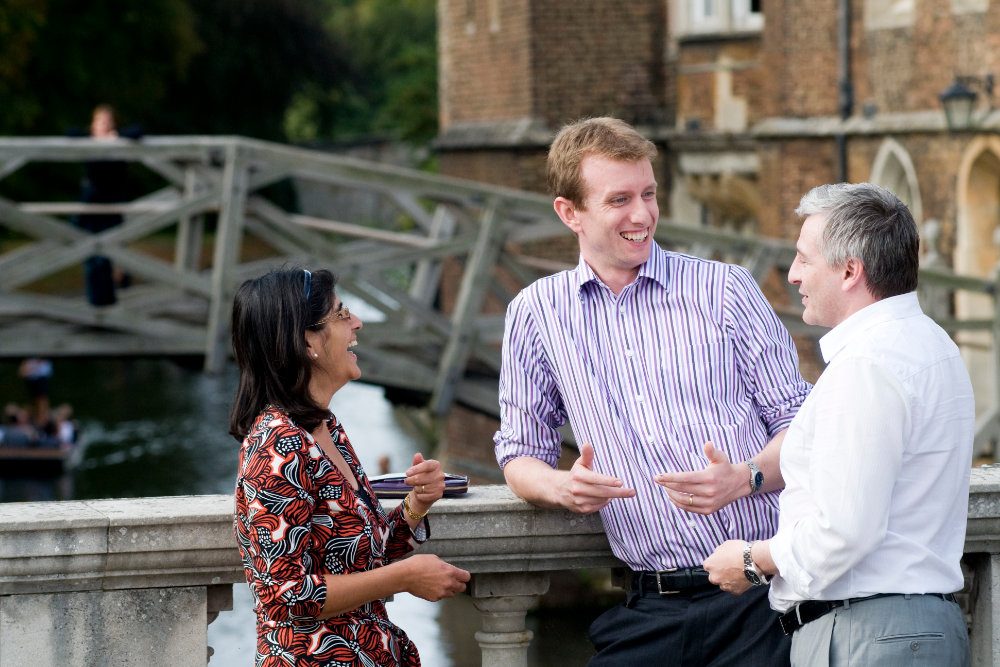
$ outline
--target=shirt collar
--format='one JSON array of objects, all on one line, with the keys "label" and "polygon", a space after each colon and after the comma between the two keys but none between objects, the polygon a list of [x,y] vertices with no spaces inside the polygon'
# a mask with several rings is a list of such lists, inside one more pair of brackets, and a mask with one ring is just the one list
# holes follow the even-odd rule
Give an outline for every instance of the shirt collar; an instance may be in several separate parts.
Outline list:
[{"label": "shirt collar", "polygon": [[922,313],[916,291],[879,300],[854,313],[833,328],[818,341],[824,360],[827,364],[843,349],[853,341],[861,337],[873,327],[891,320],[900,319]]},{"label": "shirt collar", "polygon": [[[649,259],[640,266],[636,281],[637,282],[641,279],[649,279],[659,284],[663,288],[667,290],[669,271],[668,253],[661,248],[656,243],[652,243]],[[581,254],[578,264],[574,270],[576,284],[581,295],[586,285],[592,282],[600,285],[604,284],[593,270],[586,262]]]}]

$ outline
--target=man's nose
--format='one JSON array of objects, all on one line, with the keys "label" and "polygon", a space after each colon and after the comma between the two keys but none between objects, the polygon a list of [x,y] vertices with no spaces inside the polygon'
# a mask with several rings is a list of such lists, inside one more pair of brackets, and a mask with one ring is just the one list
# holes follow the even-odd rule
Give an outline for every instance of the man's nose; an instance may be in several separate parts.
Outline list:
[{"label": "man's nose", "polygon": [[794,261],[789,270],[787,276],[787,281],[791,284],[799,284],[800,281],[798,275],[797,267]]},{"label": "man's nose", "polygon": [[655,206],[653,211],[648,203],[641,198],[637,198],[636,203],[631,207],[630,216],[631,221],[639,223],[648,223],[656,218]]}]

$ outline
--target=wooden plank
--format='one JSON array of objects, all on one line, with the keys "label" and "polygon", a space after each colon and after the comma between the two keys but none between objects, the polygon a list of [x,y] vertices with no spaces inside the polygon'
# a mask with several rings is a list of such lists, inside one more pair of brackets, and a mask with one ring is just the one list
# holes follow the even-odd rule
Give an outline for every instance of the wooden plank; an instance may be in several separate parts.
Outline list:
[{"label": "wooden plank", "polygon": [[204,328],[156,318],[138,316],[120,304],[106,307],[93,307],[81,300],[38,294],[10,294],[0,301],[0,317],[29,318],[44,318],[54,325],[60,323],[102,328],[139,335],[145,337],[174,337],[201,341],[204,336]]},{"label": "wooden plank", "polygon": [[3,179],[19,170],[27,161],[25,157],[12,157],[14,158],[7,159],[0,163],[0,180],[4,180]]},{"label": "wooden plank", "polygon": [[20,358],[32,356],[63,357],[97,356],[106,357],[137,356],[147,357],[160,356],[200,355],[204,348],[204,338],[170,337],[154,338],[111,331],[97,331],[92,329],[54,325],[49,322],[30,322],[21,321],[2,327],[4,335],[0,337],[0,358]]},{"label": "wooden plank", "polygon": [[239,147],[234,144],[227,148],[226,159],[222,187],[222,197],[216,234],[211,279],[211,296],[205,345],[205,371],[219,372],[228,355],[229,332],[227,323],[235,286],[233,280],[234,271],[239,259],[239,252],[242,245],[245,206],[247,197],[247,173]]},{"label": "wooden plank", "polygon": [[146,157],[141,159],[142,164],[178,188],[185,189],[187,184],[188,174],[193,173],[192,167],[185,167],[177,165],[167,160]]},{"label": "wooden plank", "polygon": [[324,235],[292,222],[287,213],[263,197],[255,196],[247,198],[247,211],[260,218],[268,227],[256,226],[254,231],[262,236],[265,241],[277,248],[288,247],[283,244],[291,240],[298,249],[294,250],[290,248],[285,251],[292,254],[304,251],[316,254],[334,256],[337,251],[337,244]]},{"label": "wooden plank", "polygon": [[433,246],[434,241],[425,237],[409,233],[388,231],[356,224],[298,214],[288,214],[289,220],[296,224],[352,237],[374,240],[423,249]]},{"label": "wooden plank", "polygon": [[355,280],[353,284],[362,284],[366,281],[370,281],[379,290],[394,300],[406,314],[404,321],[411,324],[407,328],[407,336],[417,323],[427,326],[432,331],[440,335],[444,340],[451,334],[451,325],[447,318],[427,304],[412,298],[409,294],[392,286],[379,276],[366,276],[364,281]]},{"label": "wooden plank", "polygon": [[498,203],[493,202],[484,213],[478,238],[466,265],[452,317],[452,332],[441,358],[430,407],[435,414],[442,415],[446,413],[454,396],[455,388],[464,371],[473,342],[475,315],[480,312],[487,286],[491,280],[497,256],[502,245],[505,228],[504,221],[498,213]]},{"label": "wooden plank", "polygon": [[[179,217],[175,250],[174,266],[176,271],[197,271],[199,267],[204,235],[204,221],[203,216],[184,215]],[[190,167],[183,170],[183,180],[182,185],[185,199],[190,199],[199,191],[198,172],[194,169]]]},{"label": "wooden plank", "polygon": [[403,212],[414,220],[419,225],[430,233],[434,228],[434,218],[437,214],[440,206],[436,207],[433,214],[428,213],[426,209],[421,205],[417,196],[410,192],[391,191],[388,198]]},{"label": "wooden plank", "polygon": [[[418,261],[410,284],[409,293],[415,302],[428,306],[433,302],[438,290],[441,276],[442,264],[440,260],[436,261],[426,258]],[[436,209],[428,231],[428,237],[435,242],[452,237],[455,232],[456,221],[445,206],[439,205]]]},{"label": "wooden plank", "polygon": [[19,208],[23,211],[29,213],[40,213],[50,215],[92,214],[123,214],[171,211],[173,204],[169,202],[154,202],[100,204],[75,202],[28,202],[20,204]]},{"label": "wooden plank", "polygon": [[75,228],[65,221],[45,215],[21,211],[19,207],[9,200],[0,197],[0,224],[29,237],[45,241],[56,240],[71,242],[83,237],[86,233]]}]

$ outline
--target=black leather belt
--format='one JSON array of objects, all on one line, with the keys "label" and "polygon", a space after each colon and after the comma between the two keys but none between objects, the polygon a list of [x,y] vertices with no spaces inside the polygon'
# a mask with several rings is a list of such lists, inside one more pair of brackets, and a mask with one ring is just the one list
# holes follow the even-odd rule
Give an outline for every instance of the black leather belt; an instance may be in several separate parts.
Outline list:
[{"label": "black leather belt", "polygon": [[687,593],[713,585],[709,581],[707,572],[701,568],[679,568],[668,570],[631,572],[631,590],[637,590],[640,594],[651,593],[657,593],[661,595],[674,595]]},{"label": "black leather belt", "polygon": [[[800,603],[779,617],[779,622],[785,635],[789,635],[806,624],[819,618],[835,609],[865,601],[884,597],[901,596],[905,594],[876,594],[871,596],[852,598],[847,600],[819,601],[813,600]],[[931,595],[950,602],[957,602],[953,594],[942,594],[932,593],[924,595]]]}]

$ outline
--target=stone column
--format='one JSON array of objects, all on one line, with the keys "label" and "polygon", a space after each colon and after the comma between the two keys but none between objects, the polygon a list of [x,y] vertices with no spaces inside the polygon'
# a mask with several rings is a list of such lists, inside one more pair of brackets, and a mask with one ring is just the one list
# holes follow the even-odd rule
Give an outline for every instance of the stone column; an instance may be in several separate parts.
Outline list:
[{"label": "stone column", "polygon": [[973,557],[967,557],[973,570],[974,585],[970,602],[972,626],[970,636],[973,667],[989,667],[1000,664],[1000,607],[996,604],[1000,597],[1000,557],[996,554],[977,554]]},{"label": "stone column", "polygon": [[474,635],[482,650],[482,666],[487,667],[527,667],[528,646],[534,634],[525,627],[525,613],[537,604],[539,597],[547,591],[549,586],[549,573],[519,573],[494,573],[474,575],[469,590],[475,605],[482,615],[483,629]]}]

